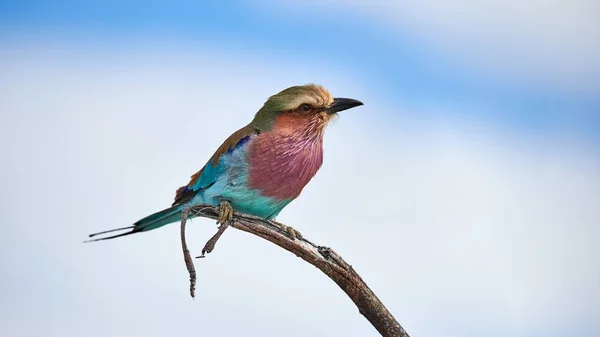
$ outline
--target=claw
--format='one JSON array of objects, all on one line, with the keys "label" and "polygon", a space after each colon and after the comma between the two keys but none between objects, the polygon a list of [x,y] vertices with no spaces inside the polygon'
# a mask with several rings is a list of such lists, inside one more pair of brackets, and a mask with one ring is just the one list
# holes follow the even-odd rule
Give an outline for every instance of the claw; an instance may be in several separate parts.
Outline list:
[{"label": "claw", "polygon": [[233,219],[233,209],[230,203],[226,200],[222,200],[219,204],[219,213],[218,217],[217,224],[221,224],[219,225],[217,233],[207,242],[202,250],[202,255],[195,257],[198,258],[203,258],[214,250],[216,244],[220,237],[223,233],[229,226]]},{"label": "claw", "polygon": [[289,235],[292,239],[293,240],[299,239],[303,239],[303,237],[301,233],[297,230],[290,226],[288,226],[284,224],[274,220],[270,221],[281,230],[284,231],[289,234]]}]

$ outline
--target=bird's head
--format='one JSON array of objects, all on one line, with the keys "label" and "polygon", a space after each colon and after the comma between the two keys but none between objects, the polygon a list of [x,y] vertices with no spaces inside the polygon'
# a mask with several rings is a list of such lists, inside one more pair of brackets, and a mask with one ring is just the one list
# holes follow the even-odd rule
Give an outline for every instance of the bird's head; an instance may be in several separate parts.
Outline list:
[{"label": "bird's head", "polygon": [[307,120],[319,121],[321,125],[325,126],[338,112],[362,105],[364,104],[356,99],[342,98],[334,98],[327,89],[319,85],[313,84],[306,84],[308,85],[290,87],[270,97],[256,114],[250,125],[262,131],[269,131],[274,127],[278,118],[285,118],[289,120],[296,120],[300,121]]}]

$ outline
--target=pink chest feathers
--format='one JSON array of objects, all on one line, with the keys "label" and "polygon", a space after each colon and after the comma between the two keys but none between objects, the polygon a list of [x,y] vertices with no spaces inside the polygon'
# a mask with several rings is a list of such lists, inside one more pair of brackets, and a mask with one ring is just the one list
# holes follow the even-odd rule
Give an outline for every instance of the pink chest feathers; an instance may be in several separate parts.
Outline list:
[{"label": "pink chest feathers", "polygon": [[259,135],[250,145],[248,155],[248,184],[250,188],[260,190],[262,195],[279,199],[292,199],[296,198],[322,165],[323,157],[322,139],[323,131],[321,126],[313,122],[307,121],[290,120],[291,118],[279,118],[273,130]]}]

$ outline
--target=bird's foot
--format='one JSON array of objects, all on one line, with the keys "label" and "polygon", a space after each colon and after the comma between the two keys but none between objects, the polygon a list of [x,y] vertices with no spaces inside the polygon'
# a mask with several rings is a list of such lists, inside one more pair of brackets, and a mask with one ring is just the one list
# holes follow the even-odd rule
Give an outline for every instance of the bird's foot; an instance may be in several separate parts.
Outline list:
[{"label": "bird's foot", "polygon": [[293,239],[291,240],[299,239],[303,239],[303,237],[301,233],[297,230],[290,226],[288,226],[280,222],[273,220],[270,222],[281,230],[289,234],[289,236]]},{"label": "bird's foot", "polygon": [[211,253],[214,249],[217,242],[224,231],[228,228],[230,223],[233,219],[233,210],[231,205],[227,200],[222,200],[219,205],[219,214],[217,224],[221,224],[220,225],[217,232],[205,245],[202,250],[202,254],[195,258],[204,258],[206,254]]},{"label": "bird's foot", "polygon": [[222,224],[222,225],[232,220],[233,218],[233,209],[229,201],[225,200],[221,200],[219,206],[219,218],[218,216],[217,224]]}]

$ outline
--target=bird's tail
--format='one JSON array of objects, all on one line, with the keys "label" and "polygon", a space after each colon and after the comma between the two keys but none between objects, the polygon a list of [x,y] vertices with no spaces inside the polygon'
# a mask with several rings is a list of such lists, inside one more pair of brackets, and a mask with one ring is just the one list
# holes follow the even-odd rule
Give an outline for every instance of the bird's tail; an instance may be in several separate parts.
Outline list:
[{"label": "bird's tail", "polygon": [[86,242],[90,242],[111,239],[136,233],[148,231],[159,228],[167,224],[181,220],[182,207],[181,205],[177,205],[152,214],[138,221],[131,226],[109,230],[88,235],[91,238],[100,235],[131,229],[130,231],[110,236],[87,240]]}]

